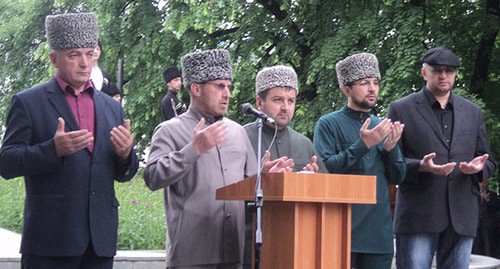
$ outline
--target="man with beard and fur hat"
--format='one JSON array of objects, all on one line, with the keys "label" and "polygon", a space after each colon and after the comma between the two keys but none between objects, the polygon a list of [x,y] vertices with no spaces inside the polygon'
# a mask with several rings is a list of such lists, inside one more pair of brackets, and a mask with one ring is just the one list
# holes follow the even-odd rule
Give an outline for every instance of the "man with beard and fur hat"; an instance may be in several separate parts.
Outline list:
[{"label": "man with beard and fur hat", "polygon": [[0,175],[7,179],[24,176],[26,190],[26,197],[21,247],[22,259],[22,268],[51,269],[71,269],[86,268],[107,269],[113,267],[113,257],[116,253],[118,218],[118,202],[115,195],[114,181],[124,182],[132,179],[138,168],[138,160],[133,147],[133,138],[130,132],[130,120],[124,120],[122,107],[110,97],[94,88],[90,76],[98,34],[97,16],[93,13],[69,13],[47,16],[45,23],[48,43],[51,49],[50,60],[56,71],[54,78],[48,82],[32,87],[13,96],[6,124],[6,130],[0,154]]},{"label": "man with beard and fur hat", "polygon": [[[158,125],[153,134],[150,152],[144,172],[144,178],[147,186],[152,190],[163,189],[164,193],[167,227],[166,250],[166,268],[184,268],[229,269],[241,267],[244,229],[244,203],[240,201],[215,201],[215,193],[217,189],[255,174],[257,162],[250,142],[242,126],[225,117],[231,95],[232,71],[228,50],[215,49],[191,53],[181,57],[183,82],[191,97],[189,110],[181,115]],[[288,163],[283,162],[277,166],[287,167]]]},{"label": "man with beard and fur hat", "polygon": [[399,184],[404,178],[406,169],[403,157],[397,145],[403,131],[404,126],[398,122],[393,122],[389,119],[380,119],[370,113],[371,109],[375,107],[379,91],[380,73],[376,56],[369,53],[359,53],[347,57],[336,64],[336,70],[340,88],[347,99],[347,104],[339,110],[323,116],[316,123],[313,141],[319,155],[330,173],[345,174],[376,175],[376,187],[377,203],[373,205],[352,205],[351,255],[351,267],[359,269],[390,269],[393,257],[393,239],[388,188],[388,184]]}]

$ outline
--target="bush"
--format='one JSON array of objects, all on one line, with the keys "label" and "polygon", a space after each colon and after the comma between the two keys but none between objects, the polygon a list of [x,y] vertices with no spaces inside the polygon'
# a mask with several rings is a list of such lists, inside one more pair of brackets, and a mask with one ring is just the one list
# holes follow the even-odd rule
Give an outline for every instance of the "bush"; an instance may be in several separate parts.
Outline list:
[{"label": "bush", "polygon": [[[119,250],[158,249],[165,249],[165,218],[163,202],[163,191],[151,192],[145,185],[141,174],[139,174],[129,182],[121,183],[115,182],[115,188],[117,197],[120,203],[119,212],[120,222],[119,220],[118,239],[117,246]],[[0,179],[0,227],[19,233],[22,231],[23,215],[25,191],[24,188],[24,180],[21,178],[7,180]]]}]

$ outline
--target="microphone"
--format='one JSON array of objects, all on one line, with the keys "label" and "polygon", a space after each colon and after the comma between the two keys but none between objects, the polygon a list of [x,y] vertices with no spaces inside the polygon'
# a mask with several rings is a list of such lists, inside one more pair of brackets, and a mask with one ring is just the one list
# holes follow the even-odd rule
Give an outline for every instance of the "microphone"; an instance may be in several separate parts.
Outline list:
[{"label": "microphone", "polygon": [[264,113],[255,109],[250,103],[244,103],[241,107],[241,109],[243,113],[248,115],[252,115],[263,120],[263,121],[274,124],[275,122],[275,121]]}]

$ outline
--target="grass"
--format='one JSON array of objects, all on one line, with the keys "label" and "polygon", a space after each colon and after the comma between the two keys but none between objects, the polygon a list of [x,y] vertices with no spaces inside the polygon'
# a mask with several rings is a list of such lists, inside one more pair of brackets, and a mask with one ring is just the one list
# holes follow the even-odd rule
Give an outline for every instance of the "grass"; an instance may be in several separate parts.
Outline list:
[{"label": "grass", "polygon": [[[118,233],[118,241],[117,246],[119,250],[158,249],[165,249],[165,218],[163,202],[163,191],[157,191],[153,192],[146,187],[142,178],[142,174],[138,173],[134,179],[125,183],[115,183],[115,188],[117,197],[120,203],[119,212],[120,219]],[[6,180],[0,179],[0,227],[19,233],[21,234],[23,218],[24,198],[25,196],[24,181],[21,177],[16,179]]]}]

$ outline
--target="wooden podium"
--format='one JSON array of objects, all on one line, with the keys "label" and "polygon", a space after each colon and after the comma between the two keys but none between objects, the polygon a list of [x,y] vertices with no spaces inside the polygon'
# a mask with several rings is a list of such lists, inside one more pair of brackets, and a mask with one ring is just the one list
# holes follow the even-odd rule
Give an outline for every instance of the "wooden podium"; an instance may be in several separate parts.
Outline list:
[{"label": "wooden podium", "polygon": [[[338,269],[350,269],[351,227],[351,204],[376,204],[376,176],[368,176],[332,174],[291,173],[269,173],[262,175],[262,186],[264,197],[262,212],[262,227],[263,239],[261,251],[261,269]],[[233,184],[221,188],[216,191],[216,200],[231,200],[254,201],[256,175]]]}]

